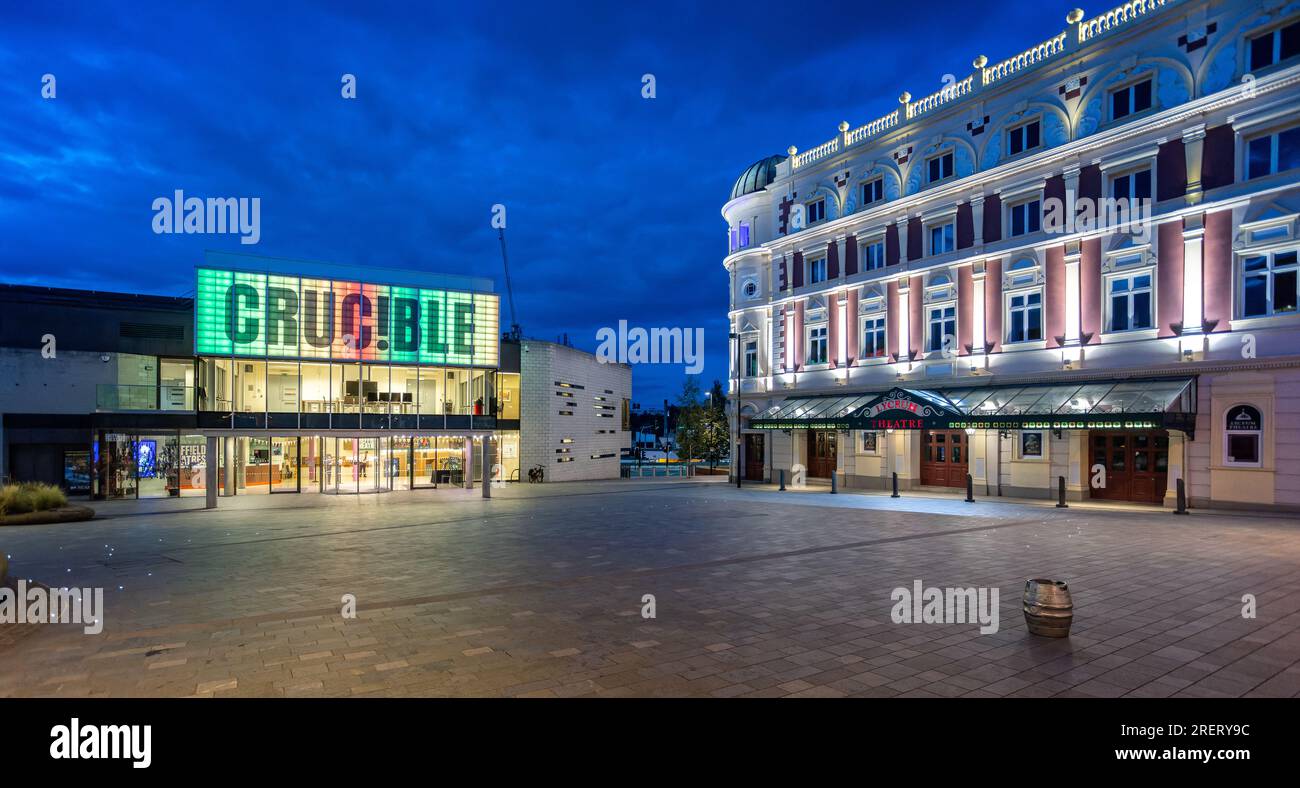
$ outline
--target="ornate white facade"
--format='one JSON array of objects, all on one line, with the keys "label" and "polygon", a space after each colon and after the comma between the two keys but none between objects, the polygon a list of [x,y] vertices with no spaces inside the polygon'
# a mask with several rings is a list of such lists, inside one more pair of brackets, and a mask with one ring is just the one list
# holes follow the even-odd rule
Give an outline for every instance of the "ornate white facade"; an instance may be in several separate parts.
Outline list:
[{"label": "ornate white facade", "polygon": [[[860,126],[841,122],[838,135],[818,146],[760,160],[741,175],[726,206],[732,331],[732,406],[739,396],[742,453],[737,468],[749,478],[770,480],[805,468],[811,478],[835,474],[842,487],[883,488],[897,472],[901,487],[963,485],[970,473],[976,494],[1047,497],[1064,476],[1069,498],[1103,497],[1171,504],[1180,478],[1193,505],[1300,507],[1300,345],[1296,261],[1300,240],[1300,3],[1135,0],[1095,17],[1073,10],[1061,33],[1001,62],[977,56],[971,71],[924,98],[902,93],[898,110]],[[925,424],[891,429],[881,399],[928,409]]]}]

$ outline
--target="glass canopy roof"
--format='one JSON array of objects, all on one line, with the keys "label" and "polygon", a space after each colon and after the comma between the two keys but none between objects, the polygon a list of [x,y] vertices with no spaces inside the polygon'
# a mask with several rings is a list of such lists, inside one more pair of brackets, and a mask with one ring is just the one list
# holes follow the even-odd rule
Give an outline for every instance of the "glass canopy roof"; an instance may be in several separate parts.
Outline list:
[{"label": "glass canopy roof", "polygon": [[[1044,383],[1018,386],[988,386],[944,390],[922,389],[902,389],[907,395],[943,410],[971,417],[1115,416],[1127,414],[1195,414],[1194,378],[1167,378],[1163,379],[1057,384]],[[759,414],[757,420],[793,421],[854,418],[868,404],[880,397],[884,391],[865,395],[793,398],[784,401]]]}]

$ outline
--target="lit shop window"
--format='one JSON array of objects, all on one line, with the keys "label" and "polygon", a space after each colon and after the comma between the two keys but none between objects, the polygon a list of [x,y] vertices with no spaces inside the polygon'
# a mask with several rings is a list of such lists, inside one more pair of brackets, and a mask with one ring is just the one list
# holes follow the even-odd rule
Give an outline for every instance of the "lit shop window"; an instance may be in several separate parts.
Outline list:
[{"label": "lit shop window", "polygon": [[1034,290],[1008,294],[1008,323],[1007,342],[1012,343],[1041,340],[1043,336],[1042,307],[1042,290]]},{"label": "lit shop window", "polygon": [[1241,282],[1241,302],[1239,308],[1241,317],[1263,317],[1296,313],[1297,307],[1297,250],[1290,250],[1251,255],[1242,259],[1240,272]]},{"label": "lit shop window", "polygon": [[1262,418],[1259,409],[1249,405],[1237,405],[1228,409],[1225,415],[1224,448],[1224,463],[1228,465],[1236,465],[1252,467],[1261,467]]},{"label": "lit shop window", "polygon": [[1281,172],[1300,167],[1300,126],[1254,137],[1248,141],[1245,166],[1247,180]]},{"label": "lit shop window", "polygon": [[1147,272],[1111,278],[1108,289],[1109,294],[1107,327],[1109,332],[1119,332],[1153,328],[1152,289],[1152,274]]},{"label": "lit shop window", "polygon": [[808,331],[808,351],[807,364],[825,364],[828,360],[828,349],[827,326],[811,327]]}]

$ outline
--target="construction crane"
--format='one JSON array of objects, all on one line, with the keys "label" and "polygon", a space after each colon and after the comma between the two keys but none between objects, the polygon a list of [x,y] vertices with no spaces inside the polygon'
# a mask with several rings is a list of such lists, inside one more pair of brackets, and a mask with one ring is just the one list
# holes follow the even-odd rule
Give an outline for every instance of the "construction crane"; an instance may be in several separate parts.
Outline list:
[{"label": "construction crane", "polygon": [[522,337],[522,330],[517,321],[512,287],[509,270],[507,248],[504,233],[504,228],[498,228],[505,280],[510,310],[511,324],[510,330],[505,335],[505,339],[519,341]]}]

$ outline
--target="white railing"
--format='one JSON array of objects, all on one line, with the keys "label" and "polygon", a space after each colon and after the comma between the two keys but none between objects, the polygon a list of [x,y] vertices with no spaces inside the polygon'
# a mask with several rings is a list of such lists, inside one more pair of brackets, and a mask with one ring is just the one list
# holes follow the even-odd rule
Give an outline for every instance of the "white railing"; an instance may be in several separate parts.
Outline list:
[{"label": "white railing", "polygon": [[973,88],[974,75],[972,74],[930,95],[917,100],[906,105],[908,118],[913,118],[969,94]]},{"label": "white railing", "polygon": [[898,125],[899,119],[899,110],[895,110],[889,114],[848,132],[848,144],[853,145],[875,136]]},{"label": "white railing", "polygon": [[821,159],[831,156],[839,150],[839,138],[835,138],[831,140],[805,152],[794,155],[795,167],[801,167]]},{"label": "white railing", "polygon": [[1167,4],[1171,4],[1177,0],[1131,0],[1131,1],[1082,23],[1079,29],[1079,42],[1082,43],[1119,27],[1124,24],[1149,14]]},{"label": "white railing", "polygon": [[1063,32],[1043,42],[999,63],[982,69],[982,83],[986,85],[1005,78],[1044,61],[1064,51],[1067,37],[1067,33]]}]

